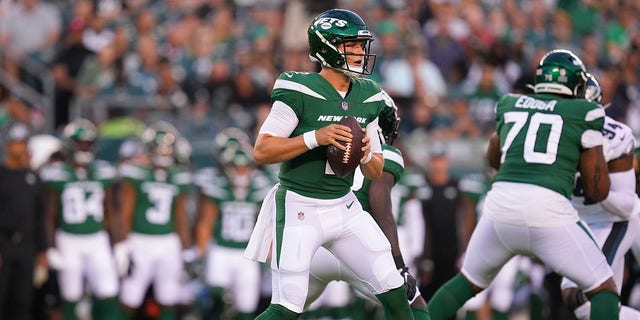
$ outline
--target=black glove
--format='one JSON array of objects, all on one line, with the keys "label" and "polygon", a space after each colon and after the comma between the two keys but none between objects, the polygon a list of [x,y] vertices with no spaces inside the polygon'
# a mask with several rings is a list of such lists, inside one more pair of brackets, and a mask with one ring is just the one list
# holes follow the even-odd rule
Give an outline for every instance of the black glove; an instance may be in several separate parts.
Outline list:
[{"label": "black glove", "polygon": [[417,282],[415,278],[409,273],[408,268],[409,267],[403,266],[402,268],[398,269],[398,270],[403,278],[407,292],[407,298],[411,304],[415,301],[415,300],[420,294],[417,286]]}]

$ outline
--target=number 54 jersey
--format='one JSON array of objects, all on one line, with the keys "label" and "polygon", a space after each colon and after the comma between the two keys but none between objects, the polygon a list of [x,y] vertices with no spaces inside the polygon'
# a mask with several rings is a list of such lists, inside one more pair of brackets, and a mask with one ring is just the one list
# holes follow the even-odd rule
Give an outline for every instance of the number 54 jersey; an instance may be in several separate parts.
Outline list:
[{"label": "number 54 jersey", "polygon": [[583,150],[602,144],[602,132],[605,114],[603,108],[596,104],[583,99],[566,99],[555,95],[545,94],[522,95],[510,94],[502,97],[496,106],[496,131],[500,138],[501,154],[501,165],[494,181],[516,182],[536,185],[557,192],[569,200],[573,190],[575,174],[578,169],[580,155]]},{"label": "number 54 jersey", "polygon": [[174,207],[176,198],[182,193],[186,191],[191,184],[191,174],[188,170],[177,167],[173,167],[165,170],[157,169],[155,170],[148,166],[138,166],[127,164],[120,166],[120,177],[134,186],[136,193],[136,201],[132,226],[132,232],[144,234],[159,235],[169,234],[175,232],[174,213]]}]

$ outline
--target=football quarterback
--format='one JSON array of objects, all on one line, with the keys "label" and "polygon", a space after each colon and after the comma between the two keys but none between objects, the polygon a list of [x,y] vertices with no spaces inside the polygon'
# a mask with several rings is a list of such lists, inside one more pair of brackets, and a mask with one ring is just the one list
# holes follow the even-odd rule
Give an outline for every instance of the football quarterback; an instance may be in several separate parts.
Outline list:
[{"label": "football quarterback", "polygon": [[370,215],[365,212],[351,189],[354,174],[339,178],[332,170],[327,161],[326,151],[329,145],[345,150],[341,142],[349,142],[352,137],[349,127],[338,124],[344,117],[351,116],[357,120],[365,134],[359,168],[364,176],[374,180],[381,177],[384,161],[378,136],[378,116],[384,107],[391,104],[389,96],[372,80],[358,77],[372,71],[376,57],[369,51],[373,36],[362,19],[356,13],[343,9],[332,9],[319,14],[311,23],[307,32],[311,59],[320,62],[322,69],[319,73],[295,72],[283,72],[276,81],[272,93],[273,105],[259,132],[254,149],[254,158],[258,164],[281,163],[278,189],[263,201],[261,214],[273,216],[274,228],[266,228],[257,224],[253,236],[273,245],[271,262],[273,285],[271,305],[256,319],[293,319],[302,312],[308,292],[308,281],[311,259],[320,246],[324,246],[343,261],[361,280],[369,285],[391,317],[397,319],[412,319],[403,279],[395,268],[388,240]]}]

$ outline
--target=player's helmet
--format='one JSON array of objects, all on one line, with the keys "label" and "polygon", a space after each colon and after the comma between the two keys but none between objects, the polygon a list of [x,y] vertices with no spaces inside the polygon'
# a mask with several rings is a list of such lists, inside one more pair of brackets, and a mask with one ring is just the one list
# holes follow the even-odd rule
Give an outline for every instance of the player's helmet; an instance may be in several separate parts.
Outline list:
[{"label": "player's helmet", "polygon": [[142,134],[142,139],[146,146],[150,154],[153,165],[164,168],[168,168],[174,164],[176,143],[180,136],[177,129],[171,124],[165,121],[159,121],[146,128]]},{"label": "player's helmet", "polygon": [[602,89],[599,83],[593,75],[587,72],[587,78],[585,94],[585,99],[591,102],[595,102],[599,104],[603,103],[602,102]]},{"label": "player's helmet", "polygon": [[225,129],[215,136],[215,140],[216,154],[218,162],[222,165],[224,165],[232,158],[236,151],[239,150],[251,155],[253,149],[250,137],[241,129],[233,127],[230,127]]},{"label": "player's helmet", "polygon": [[398,131],[401,119],[397,116],[397,108],[394,104],[393,106],[388,106],[383,109],[379,115],[378,118],[382,143],[389,145],[392,145],[394,140],[398,135]]},{"label": "player's helmet", "polygon": [[80,165],[87,165],[95,159],[95,142],[97,138],[97,130],[94,124],[89,119],[79,118],[68,123],[63,130],[63,142],[67,155],[71,157],[74,162]]},{"label": "player's helmet", "polygon": [[[314,19],[308,29],[309,53],[311,60],[319,62],[325,66],[340,70],[351,76],[364,75],[368,75],[372,73],[375,62],[375,54],[370,54],[370,45],[373,40],[373,36],[368,29],[364,21],[355,13],[351,11],[342,9],[331,9],[320,14]],[[362,66],[358,67],[348,66],[344,48],[339,48],[345,41],[364,41],[364,54],[358,55],[362,57]]]},{"label": "player's helmet", "polygon": [[583,98],[586,87],[586,69],[583,63],[575,54],[568,50],[560,49],[548,52],[540,61],[536,71],[534,91],[537,93],[548,93],[565,95],[575,98]]}]

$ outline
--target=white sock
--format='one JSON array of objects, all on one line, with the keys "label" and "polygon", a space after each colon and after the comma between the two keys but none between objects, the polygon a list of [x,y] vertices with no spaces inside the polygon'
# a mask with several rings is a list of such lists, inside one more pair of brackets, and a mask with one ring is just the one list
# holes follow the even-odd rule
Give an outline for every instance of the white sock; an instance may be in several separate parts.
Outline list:
[{"label": "white sock", "polygon": [[622,320],[629,320],[640,319],[640,311],[634,309],[627,306],[622,306],[620,309],[619,319]]},{"label": "white sock", "polygon": [[[634,309],[627,306],[621,306],[619,316],[619,320],[635,320],[640,319],[640,311]],[[588,301],[578,307],[574,310],[574,314],[578,320],[590,320],[590,309],[591,303]]]}]

